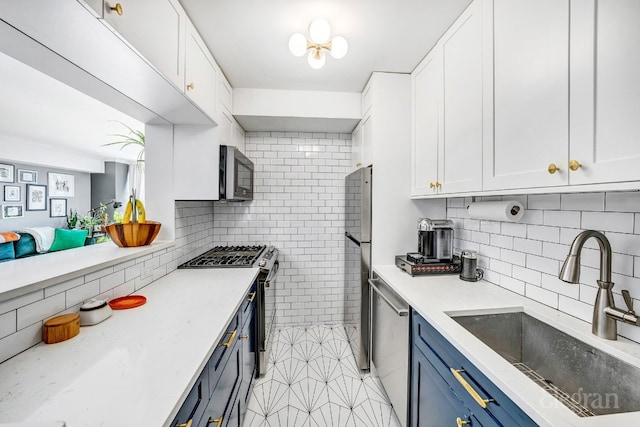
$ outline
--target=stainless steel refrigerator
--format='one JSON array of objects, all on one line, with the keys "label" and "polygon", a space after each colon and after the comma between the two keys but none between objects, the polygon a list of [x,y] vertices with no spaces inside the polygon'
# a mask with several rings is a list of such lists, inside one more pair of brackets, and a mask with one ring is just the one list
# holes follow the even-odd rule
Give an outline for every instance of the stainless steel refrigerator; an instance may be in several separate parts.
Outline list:
[{"label": "stainless steel refrigerator", "polygon": [[345,305],[345,326],[350,339],[349,342],[359,368],[363,370],[369,370],[369,352],[370,342],[369,321],[369,289],[368,282],[371,272],[371,229],[372,207],[371,203],[372,175],[372,166],[367,166],[359,169],[346,177],[345,200]]}]

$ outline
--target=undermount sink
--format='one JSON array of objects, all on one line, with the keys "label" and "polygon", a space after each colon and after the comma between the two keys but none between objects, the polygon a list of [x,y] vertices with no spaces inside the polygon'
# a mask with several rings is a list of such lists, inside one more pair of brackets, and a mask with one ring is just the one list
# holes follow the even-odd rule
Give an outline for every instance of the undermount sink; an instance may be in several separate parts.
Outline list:
[{"label": "undermount sink", "polygon": [[578,415],[583,417],[636,411],[640,411],[640,369],[622,361],[575,338],[523,312],[473,315],[467,316],[450,316],[458,323],[560,401]]}]

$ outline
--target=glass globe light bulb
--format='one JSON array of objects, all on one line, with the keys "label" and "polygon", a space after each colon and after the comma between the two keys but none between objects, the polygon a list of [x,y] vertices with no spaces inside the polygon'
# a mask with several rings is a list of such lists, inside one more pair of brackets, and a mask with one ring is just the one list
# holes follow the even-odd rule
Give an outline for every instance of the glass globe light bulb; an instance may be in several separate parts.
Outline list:
[{"label": "glass globe light bulb", "polygon": [[314,19],[309,26],[309,35],[312,42],[320,44],[328,42],[330,35],[330,27],[328,22],[325,19],[319,18]]},{"label": "glass globe light bulb", "polygon": [[332,44],[330,52],[331,56],[336,59],[340,59],[344,57],[348,50],[348,44],[345,38],[341,36],[337,36],[332,39],[331,44]]},{"label": "glass globe light bulb", "polygon": [[304,56],[307,50],[307,39],[303,34],[299,33],[295,33],[290,37],[289,42],[289,49],[291,53],[295,56],[299,57]]},{"label": "glass globe light bulb", "polygon": [[309,52],[308,58],[308,62],[312,69],[319,69],[323,67],[325,63],[326,59],[325,55],[324,54],[321,50],[313,49]]}]

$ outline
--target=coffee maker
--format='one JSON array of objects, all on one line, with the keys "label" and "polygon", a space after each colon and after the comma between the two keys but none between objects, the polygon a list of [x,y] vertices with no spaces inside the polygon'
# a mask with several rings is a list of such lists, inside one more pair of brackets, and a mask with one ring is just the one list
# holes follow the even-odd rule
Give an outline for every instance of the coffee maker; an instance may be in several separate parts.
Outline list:
[{"label": "coffee maker", "polygon": [[453,221],[448,219],[436,219],[422,218],[418,220],[418,251],[425,259],[444,261],[451,261],[453,258]]},{"label": "coffee maker", "polygon": [[454,225],[452,220],[446,219],[436,219],[422,218],[418,220],[418,252],[411,252],[404,255],[396,256],[396,265],[413,276],[417,275],[438,274],[455,274],[460,273],[461,269],[460,257],[454,255],[453,251]]}]

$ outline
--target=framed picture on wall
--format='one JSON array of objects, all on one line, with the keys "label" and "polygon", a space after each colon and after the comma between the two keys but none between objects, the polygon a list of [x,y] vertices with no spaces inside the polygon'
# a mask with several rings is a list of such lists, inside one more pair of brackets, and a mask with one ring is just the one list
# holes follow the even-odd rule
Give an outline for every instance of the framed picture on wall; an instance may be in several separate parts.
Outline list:
[{"label": "framed picture on wall", "polygon": [[18,170],[18,182],[21,183],[33,183],[33,184],[37,183],[38,177],[38,172],[33,170],[19,169]]},{"label": "framed picture on wall", "polygon": [[47,211],[47,185],[29,184],[28,183],[26,191],[26,211]]},{"label": "framed picture on wall", "polygon": [[67,199],[51,198],[50,201],[50,217],[67,217]]},{"label": "framed picture on wall", "polygon": [[5,219],[22,218],[24,215],[24,209],[23,205],[2,205],[2,218]]},{"label": "framed picture on wall", "polygon": [[0,182],[14,183],[15,173],[15,166],[13,165],[0,163]]},{"label": "framed picture on wall", "polygon": [[48,175],[49,192],[51,197],[74,197],[74,175],[57,173],[49,172]]},{"label": "framed picture on wall", "polygon": [[19,202],[21,199],[21,188],[20,186],[10,185],[5,185],[4,188],[4,201]]}]

